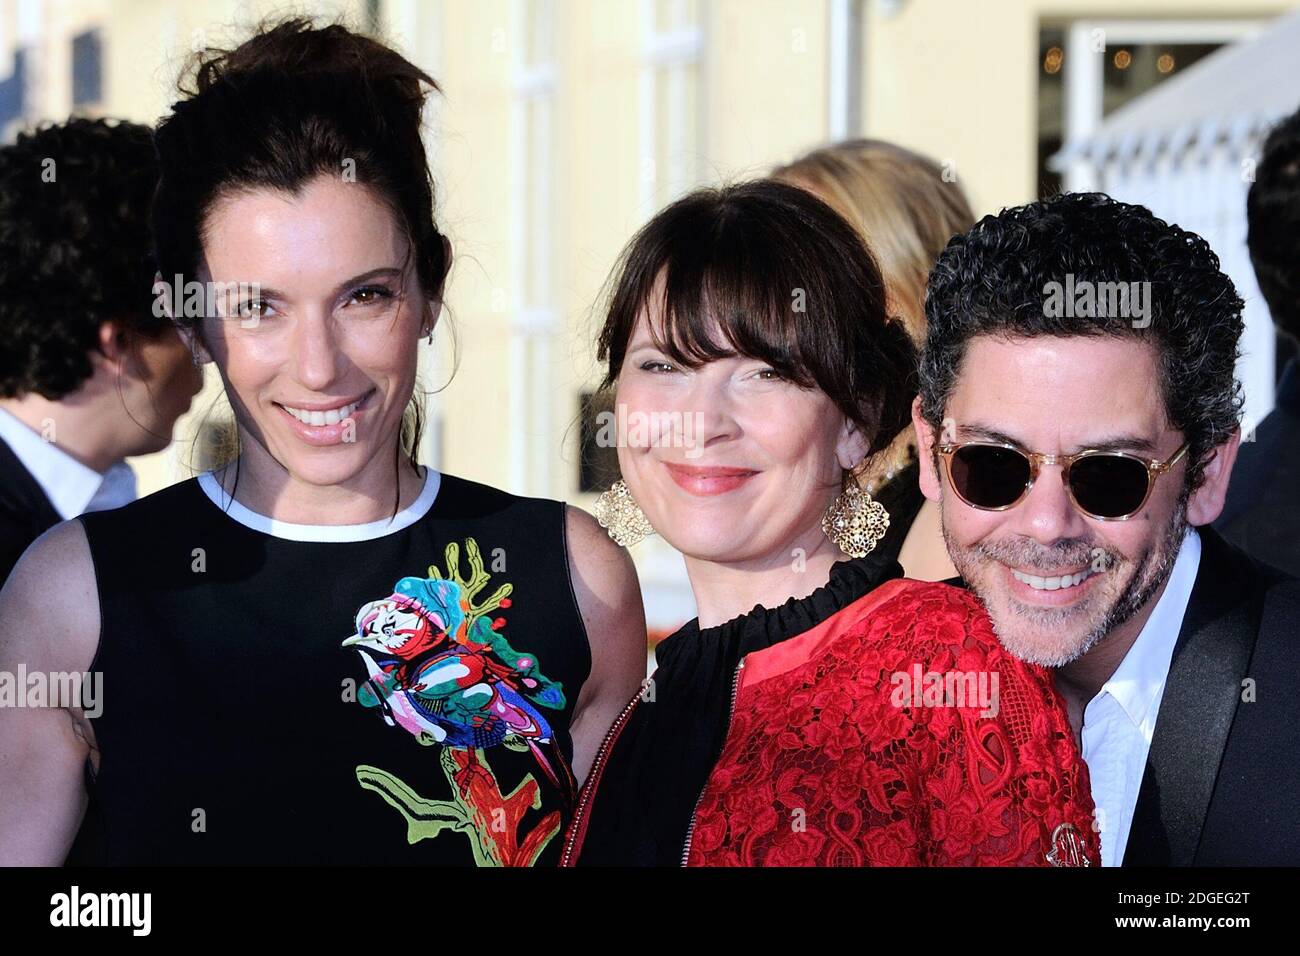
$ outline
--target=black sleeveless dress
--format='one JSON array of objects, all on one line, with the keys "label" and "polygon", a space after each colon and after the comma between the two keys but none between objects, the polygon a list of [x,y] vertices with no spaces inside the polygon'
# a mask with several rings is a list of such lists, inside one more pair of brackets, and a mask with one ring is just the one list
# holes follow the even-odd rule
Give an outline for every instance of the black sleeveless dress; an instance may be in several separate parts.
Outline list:
[{"label": "black sleeveless dress", "polygon": [[186,481],[116,510],[82,515],[98,583],[102,628],[92,669],[103,674],[102,714],[92,721],[102,760],[97,774],[86,768],[92,803],[68,862],[123,864],[338,864],[553,865],[574,802],[570,718],[592,661],[569,570],[563,503],[519,497],[431,470],[418,500],[391,520],[339,527],[277,523],[230,500],[210,474]]}]

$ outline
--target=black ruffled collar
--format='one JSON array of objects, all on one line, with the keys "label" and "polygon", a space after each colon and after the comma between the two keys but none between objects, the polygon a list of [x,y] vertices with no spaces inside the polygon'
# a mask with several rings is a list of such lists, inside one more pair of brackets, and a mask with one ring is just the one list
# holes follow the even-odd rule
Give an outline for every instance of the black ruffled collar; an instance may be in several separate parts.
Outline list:
[{"label": "black ruffled collar", "polygon": [[843,560],[832,565],[828,581],[804,598],[791,598],[776,608],[757,607],[721,625],[701,630],[696,618],[657,645],[652,701],[636,707],[621,731],[607,763],[592,807],[580,862],[586,864],[675,866],[679,864],[695,803],[722,751],[729,723],[738,665],[743,656],[810,630],[888,580],[902,576],[902,569],[891,554],[876,551],[864,558]]},{"label": "black ruffled collar", "polygon": [[775,609],[757,605],[750,611],[721,624],[701,629],[697,617],[656,645],[656,658],[662,667],[685,649],[701,640],[729,645],[738,642],[741,654],[768,647],[812,629],[888,580],[903,576],[903,569],[892,556],[872,553],[864,557],[841,560],[832,565],[828,582],[802,598],[790,598]]}]

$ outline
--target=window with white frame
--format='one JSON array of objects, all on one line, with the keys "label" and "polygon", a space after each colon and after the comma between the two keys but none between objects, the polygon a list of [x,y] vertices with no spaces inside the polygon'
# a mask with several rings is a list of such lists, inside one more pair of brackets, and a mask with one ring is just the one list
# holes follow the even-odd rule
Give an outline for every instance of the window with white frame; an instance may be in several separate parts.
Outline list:
[{"label": "window with white frame", "polygon": [[1077,20],[1062,26],[1044,26],[1040,31],[1041,62],[1039,72],[1039,193],[1044,196],[1063,189],[1075,191],[1096,188],[1085,163],[1076,163],[1059,179],[1047,168],[1047,159],[1064,143],[1083,141],[1097,129],[1103,118],[1160,83],[1170,79],[1225,44],[1257,34],[1264,24],[1256,18],[1216,20]]},{"label": "window with white frame", "polygon": [[828,75],[827,134],[830,141],[842,141],[860,136],[863,125],[862,109],[863,95],[863,40],[866,0],[828,0]]},{"label": "window with white frame", "polygon": [[549,494],[552,426],[551,343],[558,319],[554,294],[555,258],[555,194],[556,0],[513,0],[517,42],[513,44],[511,187],[512,205],[511,228],[513,275],[510,351],[510,421],[520,423],[510,453],[510,486],[517,493]]},{"label": "window with white frame", "polygon": [[641,0],[643,24],[643,63],[641,81],[641,196],[643,213],[647,216],[700,182],[703,160],[703,92],[706,0]]}]

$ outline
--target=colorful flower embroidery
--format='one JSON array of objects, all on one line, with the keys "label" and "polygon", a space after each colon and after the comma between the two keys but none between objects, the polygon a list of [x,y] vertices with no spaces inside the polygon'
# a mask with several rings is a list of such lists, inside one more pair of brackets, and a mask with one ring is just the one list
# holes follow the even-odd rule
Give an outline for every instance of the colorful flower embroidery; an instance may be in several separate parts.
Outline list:
[{"label": "colorful flower embroidery", "polygon": [[508,795],[502,794],[484,752],[496,746],[531,752],[549,781],[571,798],[576,786],[552,730],[539,708],[562,710],[566,703],[562,684],[545,677],[535,656],[515,650],[502,634],[505,618],[489,616],[510,606],[511,583],[502,584],[485,601],[474,602],[489,580],[477,542],[471,537],[464,542],[471,575],[461,577],[459,545],[446,546],[447,578],[430,565],[427,578],[406,577],[398,581],[391,596],[364,604],[356,616],[356,632],[342,643],[359,650],[369,676],[357,694],[361,705],[379,710],[387,724],[402,727],[424,746],[441,745],[439,764],[452,789],[452,800],[428,800],[391,774],[365,765],[356,768],[360,785],[379,794],[407,818],[409,843],[435,837],[446,828],[467,833],[478,865],[531,865],[561,827],[561,813],[553,810],[528,834],[517,836],[522,818],[529,809],[541,809],[540,787],[530,774]]}]

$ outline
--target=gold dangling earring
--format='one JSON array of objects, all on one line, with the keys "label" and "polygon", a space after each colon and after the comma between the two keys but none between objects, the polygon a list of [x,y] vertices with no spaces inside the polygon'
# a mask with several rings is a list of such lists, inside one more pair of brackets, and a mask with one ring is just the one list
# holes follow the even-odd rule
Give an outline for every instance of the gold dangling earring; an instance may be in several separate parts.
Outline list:
[{"label": "gold dangling earring", "polygon": [[874,549],[889,527],[890,519],[885,507],[859,486],[856,478],[852,472],[846,472],[842,492],[831,504],[823,516],[821,527],[826,536],[843,552],[854,558],[864,557]]},{"label": "gold dangling earring", "polygon": [[593,513],[598,522],[619,546],[628,547],[655,533],[647,518],[633,498],[625,482],[621,478],[598,496],[593,507]]}]

